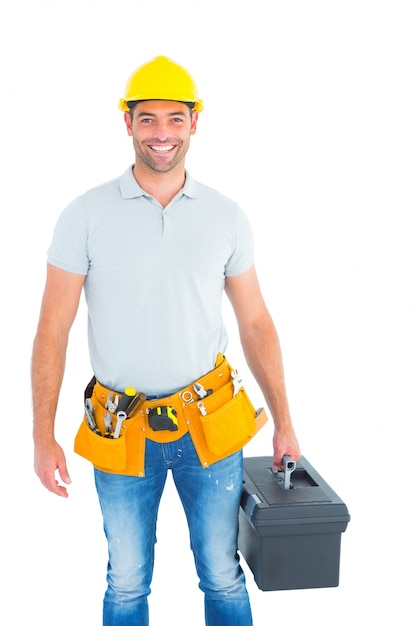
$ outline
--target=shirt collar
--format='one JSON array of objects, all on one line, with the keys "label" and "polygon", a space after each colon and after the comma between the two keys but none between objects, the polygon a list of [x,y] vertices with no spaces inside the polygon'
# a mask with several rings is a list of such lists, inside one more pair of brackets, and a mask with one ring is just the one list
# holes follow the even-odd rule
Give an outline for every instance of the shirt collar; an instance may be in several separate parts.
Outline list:
[{"label": "shirt collar", "polygon": [[[149,195],[140,186],[137,182],[133,174],[133,166],[130,166],[119,179],[122,197],[126,199]],[[184,186],[178,195],[185,195],[191,198],[195,198],[199,196],[198,184],[197,183],[186,170],[186,178]]]}]

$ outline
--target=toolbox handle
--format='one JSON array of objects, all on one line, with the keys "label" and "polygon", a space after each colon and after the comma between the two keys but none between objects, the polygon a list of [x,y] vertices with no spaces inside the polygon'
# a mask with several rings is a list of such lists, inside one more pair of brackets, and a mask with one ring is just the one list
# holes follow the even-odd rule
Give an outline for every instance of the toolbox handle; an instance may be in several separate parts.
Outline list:
[{"label": "toolbox handle", "polygon": [[[287,490],[291,489],[291,482],[290,480],[292,472],[296,469],[296,461],[292,457],[288,455],[284,455],[282,458],[282,462],[284,467],[284,471],[272,471],[276,475],[284,473],[283,490]],[[281,476],[279,480],[282,480]]]},{"label": "toolbox handle", "polygon": [[296,467],[296,463],[292,457],[288,455],[284,455],[282,461],[283,459],[284,471],[284,489],[286,490],[290,489],[291,484],[290,482],[290,478],[292,473],[295,469]]}]

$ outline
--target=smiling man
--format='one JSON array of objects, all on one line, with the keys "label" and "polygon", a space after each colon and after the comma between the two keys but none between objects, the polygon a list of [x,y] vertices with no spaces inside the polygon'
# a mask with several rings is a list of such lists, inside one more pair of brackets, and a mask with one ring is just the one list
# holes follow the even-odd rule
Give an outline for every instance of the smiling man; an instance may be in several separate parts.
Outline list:
[{"label": "smiling man", "polygon": [[148,602],[153,572],[157,514],[168,471],[171,471],[187,520],[196,567],[205,601],[206,626],[252,626],[251,608],[237,551],[238,519],[243,470],[242,448],[265,422],[264,412],[255,412],[236,370],[230,366],[224,355],[228,340],[221,313],[223,293],[228,295],[236,316],[245,357],[263,393],[274,422],[273,447],[274,468],[281,467],[284,454],[299,460],[300,451],[288,408],[279,339],[260,290],[253,261],[253,240],[249,222],[240,207],[222,194],[194,180],[185,168],[185,158],[203,106],[191,75],[183,68],[166,57],[156,57],[133,72],[119,105],[135,152],[135,161],[120,177],[95,188],[72,201],[59,216],[48,253],[47,277],[33,350],[32,371],[34,421],[35,471],[47,490],[67,498],[70,481],[64,451],[55,439],[54,423],[64,371],[69,336],[83,288],[88,308],[89,351],[94,375],[85,391],[85,415],[75,439],[75,451],[92,462],[108,545],[107,587],[103,605],[103,626],[147,626],[149,622]]},{"label": "smiling man", "polygon": [[133,144],[137,159],[135,166],[138,176],[150,169],[156,172],[169,172],[178,167],[181,168],[190,144],[190,136],[195,134],[198,115],[197,111],[193,111],[185,104],[176,102],[153,100],[139,103],[131,109],[130,113],[125,113],[125,119],[128,132],[133,138]]}]

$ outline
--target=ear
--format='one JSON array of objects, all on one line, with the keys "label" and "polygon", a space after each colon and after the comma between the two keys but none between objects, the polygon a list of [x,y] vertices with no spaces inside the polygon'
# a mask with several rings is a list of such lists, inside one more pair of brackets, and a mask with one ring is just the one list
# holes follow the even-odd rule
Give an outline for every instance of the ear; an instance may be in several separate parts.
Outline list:
[{"label": "ear", "polygon": [[124,119],[126,126],[128,135],[131,136],[133,135],[132,126],[131,117],[129,112],[125,112],[124,115]]},{"label": "ear", "polygon": [[194,110],[192,112],[191,127],[190,131],[190,135],[196,135],[198,116],[198,112]]}]

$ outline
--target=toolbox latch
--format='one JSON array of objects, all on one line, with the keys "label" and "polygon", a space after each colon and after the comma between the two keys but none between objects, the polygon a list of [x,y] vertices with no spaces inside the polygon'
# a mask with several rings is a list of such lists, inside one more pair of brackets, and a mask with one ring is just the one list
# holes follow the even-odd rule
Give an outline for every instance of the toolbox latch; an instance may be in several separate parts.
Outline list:
[{"label": "toolbox latch", "polygon": [[250,494],[247,499],[245,503],[245,511],[249,518],[249,520],[252,516],[256,506],[261,504],[262,502],[260,498],[259,498],[257,494]]}]

